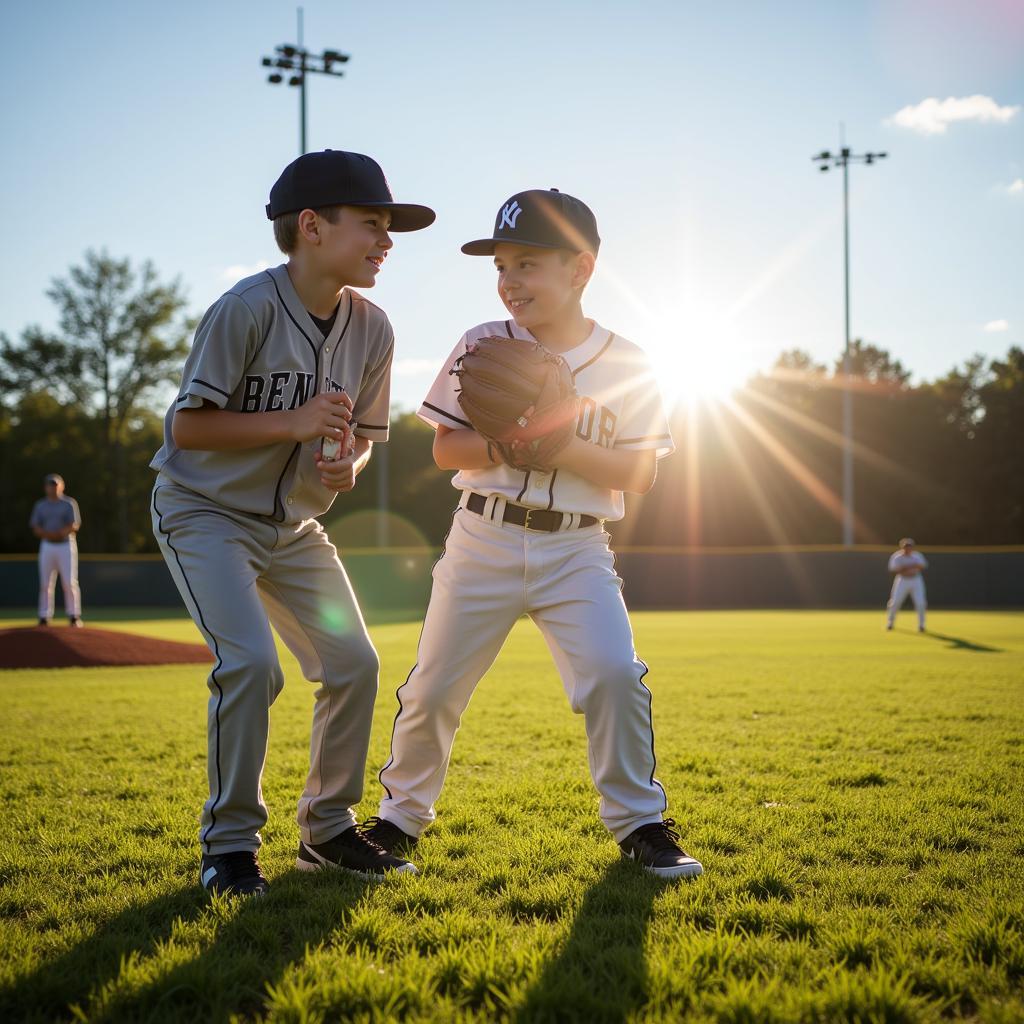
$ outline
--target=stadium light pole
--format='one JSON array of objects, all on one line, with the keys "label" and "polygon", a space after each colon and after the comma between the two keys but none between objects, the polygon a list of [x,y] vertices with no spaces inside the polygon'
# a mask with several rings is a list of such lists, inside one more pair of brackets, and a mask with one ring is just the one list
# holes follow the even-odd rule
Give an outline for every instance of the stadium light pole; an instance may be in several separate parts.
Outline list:
[{"label": "stadium light pole", "polygon": [[350,59],[349,55],[328,48],[319,54],[312,54],[303,46],[303,11],[300,7],[297,12],[298,18],[298,45],[284,44],[275,47],[276,57],[262,57],[262,67],[274,69],[268,74],[268,83],[275,85],[283,83],[283,71],[291,71],[287,84],[300,89],[300,156],[307,151],[307,124],[306,79],[309,74],[322,74],[333,77],[342,77],[344,72],[334,66],[347,63]]},{"label": "stadium light pole", "polygon": [[870,152],[855,155],[845,144],[835,153],[825,150],[811,158],[818,164],[820,171],[826,172],[832,167],[842,167],[843,177],[844,248],[844,337],[842,411],[843,431],[842,489],[843,495],[843,522],[842,527],[843,545],[851,548],[854,544],[854,476],[853,453],[853,399],[851,385],[850,293],[849,282],[849,206],[848,167],[850,163],[862,163],[870,165],[889,156],[884,152]]}]

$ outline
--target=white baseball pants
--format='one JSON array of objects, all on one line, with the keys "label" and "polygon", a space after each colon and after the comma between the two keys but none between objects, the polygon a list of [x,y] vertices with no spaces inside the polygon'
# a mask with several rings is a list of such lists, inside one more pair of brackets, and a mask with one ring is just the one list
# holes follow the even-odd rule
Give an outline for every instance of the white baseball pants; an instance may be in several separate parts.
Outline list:
[{"label": "white baseball pants", "polygon": [[53,617],[55,608],[55,587],[58,573],[62,584],[65,612],[70,617],[77,618],[81,616],[81,598],[77,575],[77,545],[72,537],[64,542],[41,541],[39,553],[39,577],[40,581],[38,605],[38,618],[48,620]]},{"label": "white baseball pants", "polygon": [[494,514],[494,521],[461,508],[456,512],[443,555],[434,568],[432,593],[419,643],[417,663],[398,693],[400,708],[393,730],[390,760],[379,775],[386,792],[378,814],[415,837],[435,819],[434,805],[444,781],[456,732],[476,685],[492,664],[517,619],[525,612],[537,624],[549,646],[573,711],[584,714],[591,774],[600,795],[600,816],[618,841],[642,825],[660,822],[666,803],[664,791],[656,779],[650,692],[642,681],[647,668],[634,651],[633,637],[606,532],[599,526],[544,534],[501,522],[502,500],[490,501],[484,515]]},{"label": "white baseball pants", "polygon": [[925,626],[926,600],[924,580],[922,574],[910,577],[897,575],[894,580],[889,601],[887,605],[887,625],[892,626],[896,615],[905,602],[907,597],[910,596],[917,614],[919,628],[923,630]]}]

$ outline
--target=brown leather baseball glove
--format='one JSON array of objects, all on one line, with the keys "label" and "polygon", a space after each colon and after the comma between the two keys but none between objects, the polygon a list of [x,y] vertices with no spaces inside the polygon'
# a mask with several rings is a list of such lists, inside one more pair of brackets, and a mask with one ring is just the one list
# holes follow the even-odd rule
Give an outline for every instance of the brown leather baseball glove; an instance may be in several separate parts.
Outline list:
[{"label": "brown leather baseball glove", "polygon": [[506,464],[517,469],[550,470],[550,460],[570,442],[575,431],[578,412],[578,399],[571,370],[564,359],[535,342],[512,338],[488,337],[471,344],[452,370],[460,382],[459,403],[472,427],[492,445]]}]

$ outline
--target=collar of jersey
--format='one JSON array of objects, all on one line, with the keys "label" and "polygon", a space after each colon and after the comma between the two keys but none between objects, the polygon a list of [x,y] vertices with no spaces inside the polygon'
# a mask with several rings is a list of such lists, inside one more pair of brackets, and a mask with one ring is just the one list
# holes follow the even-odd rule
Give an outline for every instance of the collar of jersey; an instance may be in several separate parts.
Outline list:
[{"label": "collar of jersey", "polygon": [[337,315],[330,334],[324,339],[319,329],[313,321],[293,286],[285,264],[267,270],[277,284],[284,303],[296,322],[306,334],[309,340],[318,351],[324,343],[334,345],[337,341],[348,320],[349,307],[352,301],[350,290],[346,288],[342,289]]},{"label": "collar of jersey", "polygon": [[[595,320],[590,335],[581,343],[568,351],[560,353],[569,365],[571,369],[575,370],[591,359],[607,342],[610,336],[610,332]],[[512,320],[511,324],[513,336],[522,340],[537,341],[528,330],[520,327]]]}]

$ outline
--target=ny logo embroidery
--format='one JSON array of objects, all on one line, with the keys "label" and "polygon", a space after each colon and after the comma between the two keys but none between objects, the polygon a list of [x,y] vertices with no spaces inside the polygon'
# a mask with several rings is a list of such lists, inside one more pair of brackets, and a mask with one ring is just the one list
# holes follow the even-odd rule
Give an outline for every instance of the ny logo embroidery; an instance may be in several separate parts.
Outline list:
[{"label": "ny logo embroidery", "polygon": [[509,229],[514,230],[518,217],[523,212],[517,200],[504,206],[501,215],[501,221],[499,225],[499,230],[503,230],[507,226]]}]

